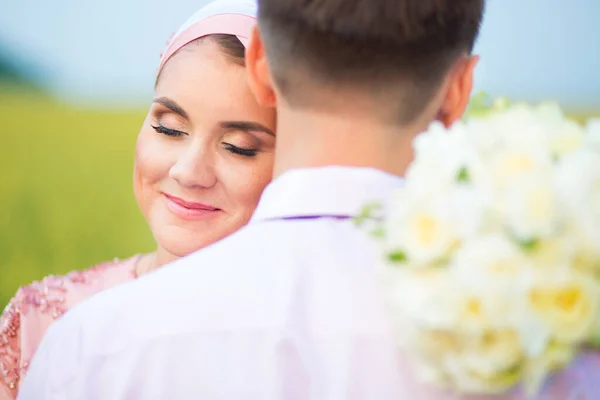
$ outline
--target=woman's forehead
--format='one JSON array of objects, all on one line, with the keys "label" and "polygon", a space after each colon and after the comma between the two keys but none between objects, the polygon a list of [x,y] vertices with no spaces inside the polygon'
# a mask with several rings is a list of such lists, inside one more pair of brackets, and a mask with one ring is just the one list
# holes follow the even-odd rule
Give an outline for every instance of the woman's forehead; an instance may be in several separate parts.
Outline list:
[{"label": "woman's forehead", "polygon": [[242,118],[248,118],[258,112],[262,111],[252,94],[247,83],[246,72],[245,68],[236,64],[223,54],[217,45],[213,43],[206,45],[202,43],[176,55],[168,62],[161,74],[155,93],[155,97],[166,97],[173,100],[189,114],[191,118],[196,117],[210,119],[226,114],[228,119]]},{"label": "woman's forehead", "polygon": [[161,72],[157,86],[157,91],[177,89],[187,91],[198,90],[199,88],[206,89],[217,86],[221,87],[221,91],[238,87],[245,87],[245,71],[243,67],[232,62],[218,45],[211,41],[207,40],[199,43],[195,43],[185,47],[169,61]]}]

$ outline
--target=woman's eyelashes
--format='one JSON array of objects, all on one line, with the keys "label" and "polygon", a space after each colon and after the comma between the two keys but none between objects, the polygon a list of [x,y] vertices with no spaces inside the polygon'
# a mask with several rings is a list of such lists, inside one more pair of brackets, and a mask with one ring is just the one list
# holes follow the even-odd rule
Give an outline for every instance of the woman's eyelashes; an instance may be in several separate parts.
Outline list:
[{"label": "woman's eyelashes", "polygon": [[231,153],[247,157],[252,157],[256,156],[258,150],[256,149],[252,149],[240,147],[234,145],[230,143],[223,143],[225,149]]},{"label": "woman's eyelashes", "polygon": [[188,134],[185,134],[187,133],[176,130],[170,129],[160,124],[156,124],[158,125],[151,125],[151,126],[157,133],[166,135],[172,137],[180,137]]},{"label": "woman's eyelashes", "polygon": [[[231,143],[223,142],[223,147],[231,153],[242,156],[247,157],[253,157],[257,155],[258,150],[254,148],[249,148],[237,146]],[[168,128],[160,124],[155,125],[150,125],[157,133],[172,137],[180,137],[188,135],[187,133],[181,131]]]}]

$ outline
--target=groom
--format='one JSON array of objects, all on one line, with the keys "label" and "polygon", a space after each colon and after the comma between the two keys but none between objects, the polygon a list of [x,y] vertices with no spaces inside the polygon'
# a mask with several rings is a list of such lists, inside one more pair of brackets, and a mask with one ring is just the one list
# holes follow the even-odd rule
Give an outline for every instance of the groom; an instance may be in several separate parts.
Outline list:
[{"label": "groom", "polygon": [[50,330],[33,362],[21,390],[21,399],[41,400],[46,399],[352,399],[371,400],[402,399],[403,384],[373,265],[376,255],[374,242],[351,222],[366,203],[385,199],[400,183],[412,156],[411,141],[436,118],[449,125],[463,114],[471,89],[475,58],[470,55],[482,18],[484,0],[259,0],[259,25],[246,52],[250,87],[261,104],[278,108],[278,126],[274,182],[267,188],[249,225],[222,241],[132,283],[100,294],[69,313]]}]

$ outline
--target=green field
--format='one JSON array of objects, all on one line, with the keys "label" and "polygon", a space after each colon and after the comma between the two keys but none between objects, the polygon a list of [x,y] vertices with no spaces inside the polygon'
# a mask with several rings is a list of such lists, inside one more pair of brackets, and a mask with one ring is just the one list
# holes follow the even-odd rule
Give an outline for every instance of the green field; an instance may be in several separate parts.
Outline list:
[{"label": "green field", "polygon": [[41,95],[0,85],[0,210],[0,311],[19,287],[50,274],[59,274],[89,266],[116,257],[125,257],[152,249],[152,239],[134,201],[131,182],[135,140],[146,111],[99,111],[68,108]]}]

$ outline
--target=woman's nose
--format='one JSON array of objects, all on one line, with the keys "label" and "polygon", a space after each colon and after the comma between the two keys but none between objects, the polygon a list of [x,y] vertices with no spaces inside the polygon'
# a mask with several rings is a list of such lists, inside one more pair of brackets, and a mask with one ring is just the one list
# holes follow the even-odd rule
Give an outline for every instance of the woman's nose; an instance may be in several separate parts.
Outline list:
[{"label": "woman's nose", "polygon": [[206,143],[190,143],[190,145],[181,151],[176,162],[170,169],[170,176],[180,184],[185,187],[211,187],[215,185],[216,181],[216,174],[214,168],[214,162],[215,152],[210,150]]}]

